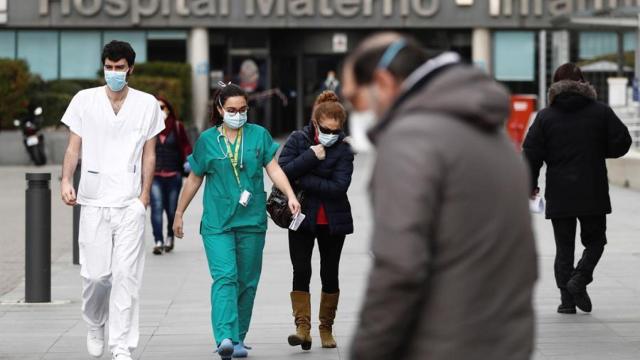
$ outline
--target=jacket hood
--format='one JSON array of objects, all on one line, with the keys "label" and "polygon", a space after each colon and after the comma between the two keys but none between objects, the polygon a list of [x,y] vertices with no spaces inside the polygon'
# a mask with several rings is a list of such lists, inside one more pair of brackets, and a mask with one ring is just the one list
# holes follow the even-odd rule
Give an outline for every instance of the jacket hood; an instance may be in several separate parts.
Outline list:
[{"label": "jacket hood", "polygon": [[548,101],[550,105],[568,109],[583,105],[584,103],[597,100],[597,93],[594,87],[588,83],[569,80],[562,80],[551,85],[548,92]]},{"label": "jacket hood", "polygon": [[496,82],[485,74],[482,70],[466,65],[453,65],[443,69],[419,89],[415,89],[411,95],[392,113],[387,114],[386,118],[390,118],[418,112],[430,112],[443,113],[459,119],[486,131],[495,131],[504,125],[510,113],[509,94],[505,87]]}]

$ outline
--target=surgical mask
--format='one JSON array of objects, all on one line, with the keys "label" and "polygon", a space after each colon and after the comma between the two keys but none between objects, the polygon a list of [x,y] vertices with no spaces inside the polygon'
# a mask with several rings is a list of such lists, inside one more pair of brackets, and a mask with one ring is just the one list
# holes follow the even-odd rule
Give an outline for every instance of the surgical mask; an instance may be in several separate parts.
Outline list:
[{"label": "surgical mask", "polygon": [[351,111],[349,118],[349,127],[352,140],[350,143],[354,150],[359,153],[370,152],[373,148],[373,146],[369,140],[368,135],[368,131],[374,127],[376,123],[376,116],[374,110],[369,110],[365,111]]},{"label": "surgical mask", "polygon": [[162,111],[162,119],[165,120],[168,118],[168,114],[166,112]]},{"label": "surgical mask", "polygon": [[223,116],[223,120],[224,122],[229,128],[234,129],[238,129],[242,127],[246,124],[247,120],[247,112],[242,113],[238,112],[232,115],[225,111]]},{"label": "surgical mask", "polygon": [[326,147],[330,147],[336,143],[339,138],[339,134],[325,134],[319,131],[318,132],[318,139],[321,144]]},{"label": "surgical mask", "polygon": [[117,92],[121,91],[127,83],[126,79],[127,73],[126,71],[112,71],[104,70],[106,84],[112,91]]}]

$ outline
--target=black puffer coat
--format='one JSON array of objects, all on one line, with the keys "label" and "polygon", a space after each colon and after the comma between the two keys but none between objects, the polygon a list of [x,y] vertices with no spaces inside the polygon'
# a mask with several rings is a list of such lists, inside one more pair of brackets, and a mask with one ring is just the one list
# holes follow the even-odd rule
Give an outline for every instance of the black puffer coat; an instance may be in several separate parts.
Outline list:
[{"label": "black puffer coat", "polygon": [[606,158],[617,158],[627,154],[632,142],[628,129],[608,106],[596,101],[596,92],[590,84],[571,81],[560,81],[551,86],[549,92],[549,107],[539,112],[527,135],[523,146],[523,150],[531,168],[533,189],[537,187],[539,173],[543,162],[547,164],[546,185],[546,218],[555,218],[610,214],[611,208],[606,162]]},{"label": "black puffer coat", "polygon": [[338,142],[332,146],[326,148],[326,159],[321,161],[309,147],[315,144],[315,132],[313,126],[309,125],[302,130],[294,132],[287,141],[280,155],[278,162],[295,188],[304,190],[305,195],[302,210],[306,217],[300,228],[301,231],[314,232],[319,208],[323,203],[329,225],[330,233],[334,235],[345,235],[353,233],[353,219],[347,193],[352,177],[354,156],[350,145],[344,141],[344,134],[340,135]]}]

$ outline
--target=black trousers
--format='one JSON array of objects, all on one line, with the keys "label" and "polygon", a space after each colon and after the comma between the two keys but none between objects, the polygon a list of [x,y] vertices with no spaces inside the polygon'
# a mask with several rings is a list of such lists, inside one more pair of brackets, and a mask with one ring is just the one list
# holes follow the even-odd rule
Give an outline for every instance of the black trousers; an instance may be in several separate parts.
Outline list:
[{"label": "black trousers", "polygon": [[[556,242],[556,255],[554,268],[557,285],[560,288],[565,288],[568,281],[575,275],[580,275],[585,286],[593,281],[593,272],[602,255],[607,242],[606,235],[606,215],[599,215],[597,216],[589,216],[552,219],[555,240]],[[576,226],[579,219],[581,232],[580,234],[582,243],[585,248],[583,252],[582,257],[574,269],[574,262]]]},{"label": "black trousers", "polygon": [[339,264],[344,243],[346,236],[342,235],[330,235],[328,225],[318,225],[315,233],[298,231],[289,231],[289,246],[290,256],[293,267],[293,291],[299,291],[308,292],[312,274],[312,269],[311,260],[316,238],[317,239],[320,255],[320,272],[323,292],[332,294],[339,292]]}]

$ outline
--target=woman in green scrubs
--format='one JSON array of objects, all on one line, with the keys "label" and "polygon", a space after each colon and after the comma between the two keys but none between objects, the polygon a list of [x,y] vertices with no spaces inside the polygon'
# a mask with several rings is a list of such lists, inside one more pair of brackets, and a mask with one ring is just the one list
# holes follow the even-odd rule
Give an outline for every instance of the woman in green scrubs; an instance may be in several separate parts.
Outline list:
[{"label": "woman in green scrubs", "polygon": [[247,123],[247,93],[232,83],[221,88],[215,99],[214,114],[219,125],[203,132],[196,143],[192,154],[188,159],[192,171],[186,182],[178,204],[174,224],[175,236],[183,238],[183,214],[205,179],[204,208],[200,228],[213,282],[211,289],[211,319],[218,352],[222,359],[247,356],[247,349],[243,344],[249,328],[254,301],[260,276],[267,223],[263,168],[276,186],[288,196],[290,209],[294,214],[300,212],[300,206],[286,176],[274,158],[278,147],[267,130],[260,126]]}]

